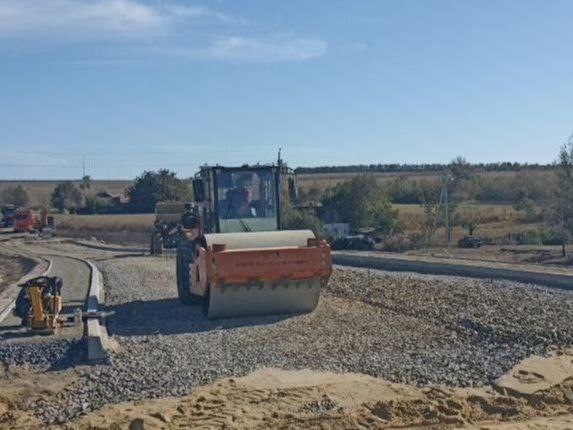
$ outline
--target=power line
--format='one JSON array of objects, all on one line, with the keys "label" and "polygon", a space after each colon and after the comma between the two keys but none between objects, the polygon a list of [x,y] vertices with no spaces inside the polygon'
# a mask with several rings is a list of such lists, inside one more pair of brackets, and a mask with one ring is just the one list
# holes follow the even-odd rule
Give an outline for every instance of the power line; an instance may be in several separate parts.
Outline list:
[{"label": "power line", "polygon": [[177,155],[186,154],[190,155],[205,154],[215,154],[240,153],[249,154],[253,150],[260,150],[262,149],[272,151],[274,152],[275,148],[267,147],[249,147],[249,150],[241,149],[231,149],[206,150],[199,148],[192,148],[188,150],[166,151],[140,151],[118,152],[101,151],[99,152],[85,152],[63,151],[18,151],[18,154],[29,155],[41,155],[45,156],[54,155],[85,156],[120,156],[143,155]]},{"label": "power line", "polygon": [[137,165],[123,164],[119,165],[93,164],[0,164],[0,167],[7,168],[14,167],[21,168],[25,167],[42,168],[112,168],[152,168],[160,166],[164,168],[177,167],[193,167],[197,165],[188,163],[184,164],[165,163],[159,164],[151,165],[152,164],[142,165]]}]

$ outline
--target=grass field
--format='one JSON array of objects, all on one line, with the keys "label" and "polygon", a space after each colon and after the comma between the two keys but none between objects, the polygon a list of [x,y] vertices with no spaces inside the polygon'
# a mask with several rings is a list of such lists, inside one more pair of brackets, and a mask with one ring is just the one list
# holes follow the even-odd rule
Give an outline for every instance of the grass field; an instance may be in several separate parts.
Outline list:
[{"label": "grass field", "polygon": [[[0,196],[4,189],[13,186],[21,185],[26,191],[30,200],[28,205],[33,206],[50,206],[50,200],[51,194],[59,181],[40,180],[36,181],[32,181],[20,180],[14,181],[0,180]],[[103,189],[112,195],[124,195],[125,189],[131,185],[133,181],[123,180],[93,180],[91,184],[91,189],[95,192]],[[77,187],[82,182],[78,181],[72,181]]]},{"label": "grass field", "polygon": [[[125,215],[56,215],[57,230],[61,235],[87,238],[94,237],[101,240],[119,243],[147,243],[153,226],[154,214],[127,214]],[[459,213],[465,216],[470,214],[477,224],[476,234],[488,237],[501,237],[537,228],[537,224],[529,222],[510,205],[480,204],[466,204],[458,208]],[[399,210],[399,216],[407,234],[420,232],[425,218],[422,206],[413,204],[409,205],[404,204],[393,206]],[[452,229],[452,239],[456,241],[467,234],[467,229],[457,226]],[[445,236],[444,228],[440,228],[436,233],[436,241],[440,242]]]},{"label": "grass field", "polygon": [[[323,191],[351,178],[361,173],[346,173],[329,173],[301,174],[297,175],[298,186],[301,192],[307,192],[312,189]],[[478,172],[481,177],[485,179],[498,179],[505,182],[510,181],[520,175],[526,174],[529,178],[541,181],[554,175],[553,170],[542,170],[538,171],[532,170],[525,170],[523,171],[502,171]],[[443,172],[376,172],[372,173],[378,180],[382,184],[392,181],[399,177],[405,179],[415,180],[419,182],[427,181],[432,182],[439,179]]]},{"label": "grass field", "polygon": [[127,214],[123,215],[56,215],[55,218],[57,229],[59,235],[83,238],[94,238],[112,243],[125,244],[148,244],[153,225],[154,214]]},{"label": "grass field", "polygon": [[[303,196],[312,191],[320,194],[325,190],[353,177],[361,173],[319,173],[315,174],[298,174],[298,181],[299,190]],[[2,190],[10,186],[21,185],[28,193],[31,206],[48,206],[52,191],[59,181],[32,181],[18,180],[12,181],[0,180],[0,195]],[[383,184],[393,180],[399,177],[419,181],[435,181],[440,177],[441,172],[378,172],[373,174]],[[92,180],[91,189],[95,191],[104,190],[113,195],[124,195],[126,189],[133,183],[128,180]],[[525,172],[508,171],[504,172],[487,172],[481,173],[482,178],[498,179],[502,181],[507,181]],[[545,171],[527,171],[527,176],[533,179],[541,181],[546,175],[554,175],[551,170]],[[73,181],[77,186],[81,181]]]},{"label": "grass field", "polygon": [[[363,173],[354,173],[348,172],[346,173],[329,173],[301,174],[297,175],[298,184],[301,191],[306,192],[314,188],[322,191]],[[421,180],[434,180],[439,177],[439,173],[435,172],[428,173],[426,172],[377,172],[372,174],[382,183],[400,177]]]},{"label": "grass field", "polygon": [[[147,243],[153,222],[153,214],[141,215],[94,215],[88,216],[58,215],[56,220],[60,234],[79,237],[93,237],[112,242]],[[524,215],[516,212],[510,204],[463,204],[458,209],[458,216],[475,221],[478,226],[476,234],[486,237],[495,238],[518,234],[528,230],[536,229],[539,225],[525,219]],[[319,194],[328,188],[359,174],[357,173],[328,173],[324,174],[298,174],[298,184],[302,195],[312,190]],[[31,206],[48,205],[51,194],[58,181],[0,181],[0,191],[9,186],[22,185],[28,193]],[[419,233],[425,220],[422,206],[415,204],[396,204],[402,224],[405,229],[406,234]],[[440,176],[438,172],[398,172],[394,173],[373,173],[382,184],[400,177],[420,181],[435,181]],[[132,182],[127,180],[92,180],[91,190],[104,190],[113,195],[123,195]],[[496,179],[511,186],[513,178],[520,174],[519,181],[525,173],[533,179],[553,173],[549,171],[509,172],[488,172],[482,173],[483,178]],[[457,240],[467,234],[467,229],[457,226],[452,229],[453,240]],[[437,240],[444,237],[445,233],[443,228],[435,233]],[[76,186],[81,182],[76,181]]]},{"label": "grass field", "polygon": [[[516,235],[528,231],[535,230],[539,227],[539,223],[529,220],[526,215],[515,210],[512,205],[506,204],[480,204],[475,203],[460,205],[457,209],[458,216],[467,220],[471,219],[475,222],[477,227],[474,234],[487,238],[498,239],[511,235]],[[420,233],[425,219],[425,215],[421,205],[396,204],[392,206],[399,210],[399,217],[406,233]],[[458,225],[452,227],[451,235],[452,241],[456,242],[460,239],[468,234],[468,229]],[[445,228],[441,227],[435,232],[436,243],[444,242],[445,238]]]},{"label": "grass field", "polygon": [[[510,223],[519,223],[526,222],[524,215],[518,212],[509,204],[464,203],[458,206],[457,211],[458,216],[467,219],[471,219],[478,224],[482,225],[485,224],[509,222]],[[416,204],[394,204],[393,207],[399,210],[400,219],[407,231],[417,231],[424,221],[425,217],[423,207]]]}]

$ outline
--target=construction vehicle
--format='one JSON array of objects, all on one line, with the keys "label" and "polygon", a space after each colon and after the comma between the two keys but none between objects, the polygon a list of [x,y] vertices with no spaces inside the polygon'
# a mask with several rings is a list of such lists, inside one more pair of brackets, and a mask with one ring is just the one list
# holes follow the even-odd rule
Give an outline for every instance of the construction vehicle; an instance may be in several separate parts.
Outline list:
[{"label": "construction vehicle", "polygon": [[311,312],[317,306],[321,288],[328,282],[332,269],[330,248],[326,241],[316,238],[311,230],[280,231],[281,223],[281,176],[285,173],[286,167],[271,165],[244,166],[240,167],[203,166],[195,176],[193,183],[195,205],[183,214],[181,225],[182,237],[177,248],[177,284],[179,299],[186,304],[202,303],[209,318],[213,318],[270,314]]},{"label": "construction vehicle", "polygon": [[34,223],[34,216],[30,208],[19,207],[16,211],[13,224],[13,229],[15,233],[28,232],[33,231]]},{"label": "construction vehicle", "polygon": [[186,203],[182,202],[169,202],[165,201],[156,203],[155,210],[154,230],[151,234],[150,245],[150,253],[154,255],[163,253],[164,248],[171,249],[177,248],[181,236],[179,230],[179,225],[184,212]]},{"label": "construction vehicle", "polygon": [[61,326],[62,322],[60,316],[62,309],[62,298],[61,291],[63,286],[63,282],[61,278],[57,277],[40,276],[29,280],[19,286],[25,289],[25,294],[20,294],[17,300],[14,313],[22,319],[23,325],[28,326],[33,333],[42,334],[52,334]]},{"label": "construction vehicle", "polygon": [[10,227],[13,225],[15,214],[16,214],[17,206],[12,204],[6,204],[1,207],[0,212],[1,210],[2,219],[0,225],[5,228]]},{"label": "construction vehicle", "polygon": [[34,210],[24,207],[19,207],[16,211],[13,223],[13,229],[15,233],[41,231],[47,224],[47,211],[45,207],[43,207],[38,210]]}]

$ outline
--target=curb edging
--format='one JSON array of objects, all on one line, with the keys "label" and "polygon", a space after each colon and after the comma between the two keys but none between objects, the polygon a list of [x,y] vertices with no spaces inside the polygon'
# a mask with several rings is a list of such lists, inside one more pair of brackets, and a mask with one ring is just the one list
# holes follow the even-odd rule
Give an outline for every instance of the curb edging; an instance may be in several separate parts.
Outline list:
[{"label": "curb edging", "polygon": [[424,274],[451,276],[458,276],[485,279],[503,279],[526,284],[535,284],[565,290],[573,290],[573,276],[537,272],[515,269],[472,266],[447,262],[439,263],[424,261],[416,261],[394,258],[388,258],[366,255],[338,253],[332,255],[332,262],[337,265],[403,272],[412,272]]},{"label": "curb edging", "polygon": [[88,294],[86,301],[86,311],[88,315],[86,322],[87,344],[87,359],[89,363],[95,364],[107,361],[109,357],[108,351],[109,349],[109,340],[107,330],[104,324],[101,323],[99,317],[96,315],[104,301],[104,296],[103,279],[101,273],[94,263],[88,260],[82,260],[90,267],[90,284]]}]

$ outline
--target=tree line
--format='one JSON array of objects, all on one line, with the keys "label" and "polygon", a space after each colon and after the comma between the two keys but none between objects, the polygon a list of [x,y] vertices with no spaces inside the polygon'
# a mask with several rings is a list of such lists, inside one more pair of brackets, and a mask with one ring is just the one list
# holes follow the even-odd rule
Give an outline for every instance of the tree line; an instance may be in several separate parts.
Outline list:
[{"label": "tree line", "polygon": [[[301,167],[296,168],[295,172],[299,174],[340,173],[364,173],[368,172],[377,173],[389,173],[410,172],[415,173],[426,172],[431,173],[447,171],[450,165],[441,163],[417,164],[401,164],[397,163],[385,164],[368,164],[335,166]],[[485,172],[501,172],[531,170],[545,170],[552,169],[554,165],[548,164],[509,162],[496,162],[492,163],[474,163],[469,166],[475,170]]]}]

